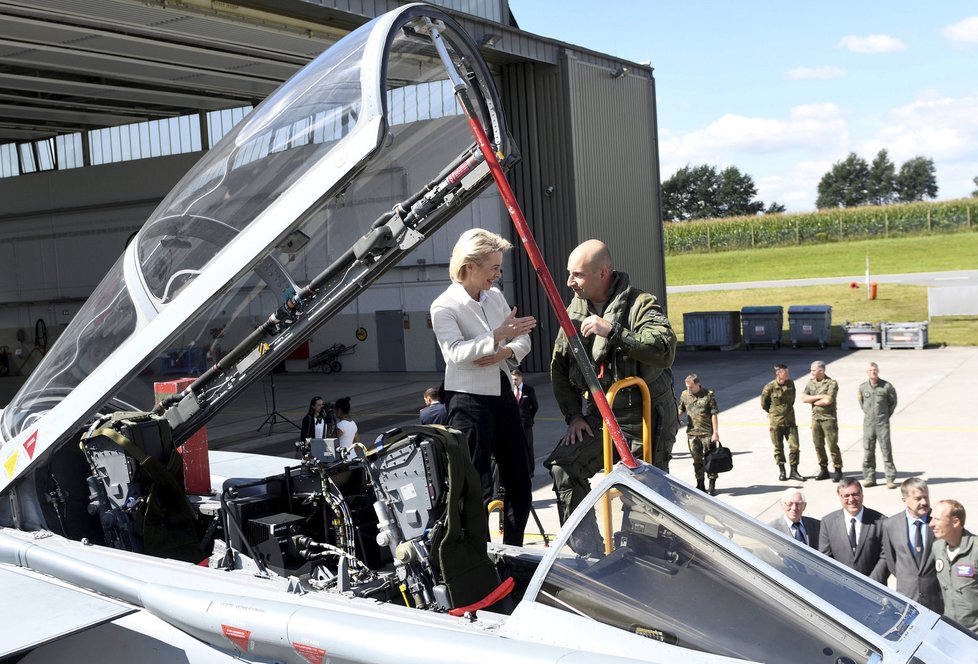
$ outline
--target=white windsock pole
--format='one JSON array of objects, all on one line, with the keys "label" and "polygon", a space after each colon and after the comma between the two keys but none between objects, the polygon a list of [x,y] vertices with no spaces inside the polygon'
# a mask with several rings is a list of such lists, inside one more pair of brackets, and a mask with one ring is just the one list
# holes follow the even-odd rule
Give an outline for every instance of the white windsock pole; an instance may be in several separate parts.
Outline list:
[{"label": "white windsock pole", "polygon": [[865,283],[867,295],[867,299],[870,299],[870,273],[869,258],[867,253],[866,258]]}]

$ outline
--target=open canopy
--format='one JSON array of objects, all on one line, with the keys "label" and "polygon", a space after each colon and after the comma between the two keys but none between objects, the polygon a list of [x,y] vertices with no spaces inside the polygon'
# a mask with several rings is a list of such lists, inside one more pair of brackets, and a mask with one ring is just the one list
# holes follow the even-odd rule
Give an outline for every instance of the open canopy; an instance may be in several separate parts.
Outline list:
[{"label": "open canopy", "polygon": [[495,89],[475,44],[450,18],[430,6],[410,5],[363,25],[313,62],[262,103],[203,157],[157,208],[0,418],[2,486],[9,482],[49,448],[79,433],[97,412],[153,408],[153,394],[137,376],[169,348],[205,353],[217,337],[228,355],[197,381],[173,424],[177,438],[185,438],[239,390],[269,370],[491,182],[454,92],[449,66],[465,80],[486,133],[505,157],[511,152]]}]

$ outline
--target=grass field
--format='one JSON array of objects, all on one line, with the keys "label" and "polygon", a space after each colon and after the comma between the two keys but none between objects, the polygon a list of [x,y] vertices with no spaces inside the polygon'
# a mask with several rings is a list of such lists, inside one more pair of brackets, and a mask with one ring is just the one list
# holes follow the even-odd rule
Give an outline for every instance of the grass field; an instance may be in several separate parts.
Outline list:
[{"label": "grass field", "polygon": [[[978,269],[978,233],[957,234],[784,248],[763,249],[666,257],[666,274],[671,285],[862,275],[865,269],[865,256],[869,252],[872,272],[879,274],[968,269]],[[669,318],[683,341],[683,313],[706,311],[738,311],[745,306],[784,306],[784,325],[783,344],[790,345],[788,330],[788,307],[795,305],[832,305],[832,346],[843,341],[841,325],[847,321],[927,322],[927,288],[919,286],[878,284],[877,300],[869,300],[861,277],[855,290],[847,284],[781,288],[672,293],[668,296]],[[977,317],[932,318],[928,326],[929,344],[978,345],[978,321]]]},{"label": "grass field", "polygon": [[669,286],[717,283],[858,275],[865,274],[866,256],[869,256],[871,273],[886,274],[967,269],[978,269],[978,231],[948,234],[824,244],[670,256],[666,256],[666,272]]}]

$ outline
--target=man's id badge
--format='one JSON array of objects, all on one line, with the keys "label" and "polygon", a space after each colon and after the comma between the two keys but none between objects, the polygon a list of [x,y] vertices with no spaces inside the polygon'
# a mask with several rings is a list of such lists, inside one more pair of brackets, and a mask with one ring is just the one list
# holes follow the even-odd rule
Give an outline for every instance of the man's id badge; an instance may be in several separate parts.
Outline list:
[{"label": "man's id badge", "polygon": [[968,563],[963,563],[959,564],[954,564],[954,573],[956,577],[974,577],[974,568],[972,564]]}]

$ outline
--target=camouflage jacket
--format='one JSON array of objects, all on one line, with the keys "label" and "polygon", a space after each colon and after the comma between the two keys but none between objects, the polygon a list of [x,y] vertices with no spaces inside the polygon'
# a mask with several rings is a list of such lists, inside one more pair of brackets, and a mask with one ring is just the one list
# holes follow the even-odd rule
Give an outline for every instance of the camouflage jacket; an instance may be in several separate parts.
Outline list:
[{"label": "camouflage jacket", "polygon": [[824,406],[812,405],[812,420],[833,420],[837,419],[837,402],[838,386],[837,381],[826,376],[821,381],[817,381],[813,379],[809,380],[804,391],[804,395],[815,396],[824,395],[829,397],[831,401],[830,405]]},{"label": "camouflage jacket", "polygon": [[793,380],[787,379],[783,385],[774,380],[765,385],[760,396],[762,409],[769,414],[770,426],[774,428],[787,428],[796,426],[795,413],[793,408],[796,397],[796,392]]},{"label": "camouflage jacket", "polygon": [[[634,376],[644,379],[650,392],[653,414],[653,436],[662,436],[674,440],[678,427],[673,389],[671,368],[675,355],[677,339],[669,321],[654,296],[630,286],[627,274],[615,271],[611,297],[601,317],[620,326],[615,334],[606,339],[597,335],[583,337],[580,333],[581,321],[594,313],[589,302],[575,297],[569,305],[567,311],[583,345],[594,366],[603,389],[607,391],[618,380]],[[551,365],[551,382],[557,404],[568,424],[575,416],[586,416],[584,399],[589,387],[573,355],[566,334],[561,330],[555,342]],[[626,434],[634,438],[641,438],[642,399],[639,387],[630,387],[619,392],[615,398],[613,408],[617,420]],[[588,412],[594,404],[587,400]]]},{"label": "camouflage jacket", "polygon": [[694,436],[713,436],[712,416],[719,413],[714,392],[701,385],[699,391],[694,395],[688,389],[683,391],[679,400],[679,414],[687,413],[689,420],[687,428],[687,435]]}]

